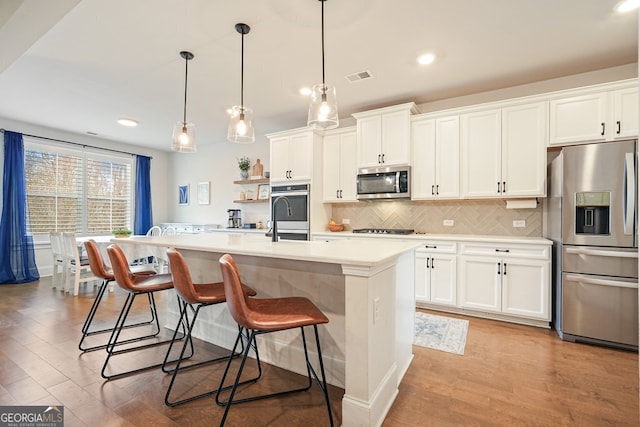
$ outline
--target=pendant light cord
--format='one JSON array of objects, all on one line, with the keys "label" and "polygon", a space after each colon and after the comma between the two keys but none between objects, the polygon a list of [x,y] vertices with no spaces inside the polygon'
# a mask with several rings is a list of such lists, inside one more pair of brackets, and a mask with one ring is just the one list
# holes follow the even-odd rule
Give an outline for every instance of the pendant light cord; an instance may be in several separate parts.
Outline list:
[{"label": "pendant light cord", "polygon": [[324,31],[324,2],[327,0],[320,0],[321,2],[321,29],[322,51],[322,73],[323,91],[326,90],[325,75],[325,54]]},{"label": "pendant light cord", "polygon": [[244,70],[244,34],[245,36],[244,30],[241,35],[241,104],[240,102],[241,112],[244,110],[243,92]]},{"label": "pendant light cord", "polygon": [[188,74],[188,63],[189,61],[187,57],[185,57],[185,84],[184,97],[183,118],[183,124],[186,123],[186,114],[187,98],[187,94]]}]

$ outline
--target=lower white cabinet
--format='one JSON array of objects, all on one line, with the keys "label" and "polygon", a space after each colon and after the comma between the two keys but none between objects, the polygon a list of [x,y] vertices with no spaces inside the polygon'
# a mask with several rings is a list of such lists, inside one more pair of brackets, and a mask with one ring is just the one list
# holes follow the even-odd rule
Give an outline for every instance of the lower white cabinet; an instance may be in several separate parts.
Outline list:
[{"label": "lower white cabinet", "polygon": [[424,244],[415,251],[415,281],[416,301],[451,306],[456,306],[456,243],[430,242]]},{"label": "lower white cabinet", "polygon": [[461,244],[458,275],[459,307],[544,320],[550,320],[550,255],[548,246],[530,245],[519,245]]}]

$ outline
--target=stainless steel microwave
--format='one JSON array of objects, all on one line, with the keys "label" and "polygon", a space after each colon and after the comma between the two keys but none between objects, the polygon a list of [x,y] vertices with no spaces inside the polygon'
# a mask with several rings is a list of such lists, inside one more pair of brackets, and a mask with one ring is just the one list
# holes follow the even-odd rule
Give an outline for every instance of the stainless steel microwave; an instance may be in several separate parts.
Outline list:
[{"label": "stainless steel microwave", "polygon": [[410,198],[410,166],[387,166],[385,167],[364,168],[358,169],[357,182],[357,196],[358,200],[377,199]]}]

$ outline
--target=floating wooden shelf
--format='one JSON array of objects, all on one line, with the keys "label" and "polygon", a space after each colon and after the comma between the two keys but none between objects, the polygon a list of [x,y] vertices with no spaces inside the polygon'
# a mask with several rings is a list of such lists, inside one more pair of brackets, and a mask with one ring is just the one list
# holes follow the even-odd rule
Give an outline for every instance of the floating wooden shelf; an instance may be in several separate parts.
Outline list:
[{"label": "floating wooden shelf", "polygon": [[259,200],[254,199],[252,200],[234,200],[233,203],[260,203],[267,202],[270,200],[268,199],[257,199]]},{"label": "floating wooden shelf", "polygon": [[258,184],[269,183],[269,178],[261,178],[259,179],[239,180],[233,181],[234,184]]}]

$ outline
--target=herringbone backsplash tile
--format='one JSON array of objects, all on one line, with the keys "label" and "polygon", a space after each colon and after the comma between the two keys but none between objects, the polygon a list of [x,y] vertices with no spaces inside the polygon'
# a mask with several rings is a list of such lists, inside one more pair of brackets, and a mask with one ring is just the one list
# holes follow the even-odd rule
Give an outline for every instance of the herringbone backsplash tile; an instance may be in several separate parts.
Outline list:
[{"label": "herringbone backsplash tile", "polygon": [[[346,229],[369,228],[410,228],[423,233],[498,235],[542,237],[542,208],[540,203],[535,209],[506,209],[505,200],[457,200],[455,201],[377,201],[341,204],[333,204],[331,217],[339,223],[345,218],[351,220]],[[513,220],[524,220],[526,225],[523,229],[513,227]],[[443,226],[443,220],[454,220],[454,226]]]}]

